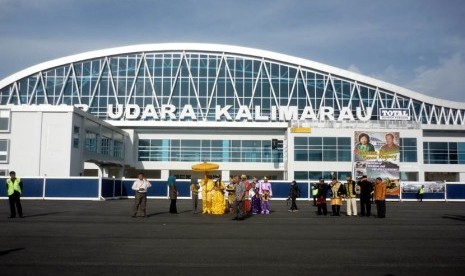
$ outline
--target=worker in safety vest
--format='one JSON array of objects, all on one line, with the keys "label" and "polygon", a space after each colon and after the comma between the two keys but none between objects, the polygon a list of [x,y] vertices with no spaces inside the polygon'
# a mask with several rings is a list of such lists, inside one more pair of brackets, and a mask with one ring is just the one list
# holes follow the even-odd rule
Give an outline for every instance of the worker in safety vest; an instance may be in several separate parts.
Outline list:
[{"label": "worker in safety vest", "polygon": [[22,191],[22,183],[20,178],[16,178],[16,174],[14,171],[10,171],[10,178],[6,180],[6,186],[9,199],[10,211],[10,217],[8,218],[15,218],[16,216],[16,210],[17,209],[19,217],[23,218],[22,208],[20,200],[20,198]]},{"label": "worker in safety vest", "polygon": [[424,194],[424,185],[422,185],[418,192],[418,201],[422,202]]},{"label": "worker in safety vest", "polygon": [[312,192],[313,202],[313,206],[314,206],[318,205],[316,203],[318,192],[318,183],[314,183],[316,184],[312,185]]}]

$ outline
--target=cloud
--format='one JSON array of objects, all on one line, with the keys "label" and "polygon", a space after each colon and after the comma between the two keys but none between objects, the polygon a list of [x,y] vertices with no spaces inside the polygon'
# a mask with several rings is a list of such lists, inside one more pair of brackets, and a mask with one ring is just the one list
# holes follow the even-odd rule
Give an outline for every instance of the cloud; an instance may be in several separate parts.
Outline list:
[{"label": "cloud", "polygon": [[347,70],[355,73],[362,74],[361,70],[355,65],[351,64],[347,69]]},{"label": "cloud", "polygon": [[414,79],[404,84],[404,86],[415,91],[435,97],[443,99],[448,99],[456,101],[465,102],[465,61],[462,53],[456,53],[450,57],[440,60],[439,65],[432,68],[421,67],[416,69]]},{"label": "cloud", "polygon": [[391,64],[386,67],[385,67],[383,71],[379,73],[370,74],[371,77],[391,83],[396,84],[398,84],[402,86],[403,83],[405,83],[404,78],[405,80],[405,72],[401,72],[404,71]]}]

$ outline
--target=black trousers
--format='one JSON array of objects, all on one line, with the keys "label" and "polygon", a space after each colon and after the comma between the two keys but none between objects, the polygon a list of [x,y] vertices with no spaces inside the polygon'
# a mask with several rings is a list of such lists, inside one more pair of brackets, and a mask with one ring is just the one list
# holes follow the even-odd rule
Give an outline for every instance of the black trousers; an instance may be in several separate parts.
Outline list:
[{"label": "black trousers", "polygon": [[332,215],[335,216],[339,216],[340,214],[340,207],[342,206],[338,205],[333,205],[331,206],[332,208]]},{"label": "black trousers", "polygon": [[21,203],[20,200],[20,193],[16,191],[15,190],[13,194],[9,196],[10,214],[11,217],[16,217],[16,208],[18,213],[18,214],[21,218],[23,216]]},{"label": "black trousers", "polygon": [[177,212],[176,199],[171,199],[170,202],[170,206],[169,213],[171,213],[176,214]]},{"label": "black trousers", "polygon": [[319,214],[317,215],[327,215],[327,205],[326,203],[322,203],[317,205],[318,209],[317,213]]},{"label": "black trousers", "polygon": [[377,213],[377,217],[380,218],[385,218],[386,212],[386,201],[384,200],[376,200],[375,203],[376,203]]},{"label": "black trousers", "polygon": [[298,210],[298,208],[296,204],[296,197],[291,197],[291,205],[290,209],[293,210]]},{"label": "black trousers", "polygon": [[371,199],[370,197],[362,198],[361,196],[360,200],[361,212],[361,216],[371,216]]}]

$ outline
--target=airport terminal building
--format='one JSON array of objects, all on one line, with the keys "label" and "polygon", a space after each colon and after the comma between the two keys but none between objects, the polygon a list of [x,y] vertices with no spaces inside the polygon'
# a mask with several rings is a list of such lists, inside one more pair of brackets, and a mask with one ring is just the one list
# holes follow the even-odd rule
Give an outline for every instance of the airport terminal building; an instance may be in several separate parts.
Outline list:
[{"label": "airport terminal building", "polygon": [[192,173],[190,165],[204,161],[219,163],[223,180],[237,173],[283,180],[313,180],[335,176],[343,178],[348,175],[374,174],[406,181],[465,181],[465,103],[449,101],[431,97],[365,76],[308,60],[267,51],[226,45],[173,43],[129,46],[83,53],[46,62],[16,73],[0,81],[0,172],[4,175],[13,169],[21,176],[77,176],[94,175],[123,177],[133,177],[142,170],[148,177],[166,179],[169,174],[188,179]]}]

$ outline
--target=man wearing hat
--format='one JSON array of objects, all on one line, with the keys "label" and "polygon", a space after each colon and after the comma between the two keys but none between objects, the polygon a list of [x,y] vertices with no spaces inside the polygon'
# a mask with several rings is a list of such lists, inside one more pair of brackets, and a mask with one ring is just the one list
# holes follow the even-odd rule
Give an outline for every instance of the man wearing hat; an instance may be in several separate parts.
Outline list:
[{"label": "man wearing hat", "polygon": [[22,208],[20,200],[20,198],[22,191],[22,183],[20,178],[16,178],[16,174],[13,170],[10,173],[10,178],[6,180],[6,184],[7,192],[9,199],[10,210],[10,214],[9,218],[15,218],[16,216],[16,209],[17,209],[19,217],[23,218]]},{"label": "man wearing hat", "polygon": [[328,191],[328,185],[325,183],[323,178],[320,178],[319,182],[317,186],[318,186],[317,200],[316,205],[317,203],[317,214],[320,215],[327,215],[327,206],[326,199]]}]

